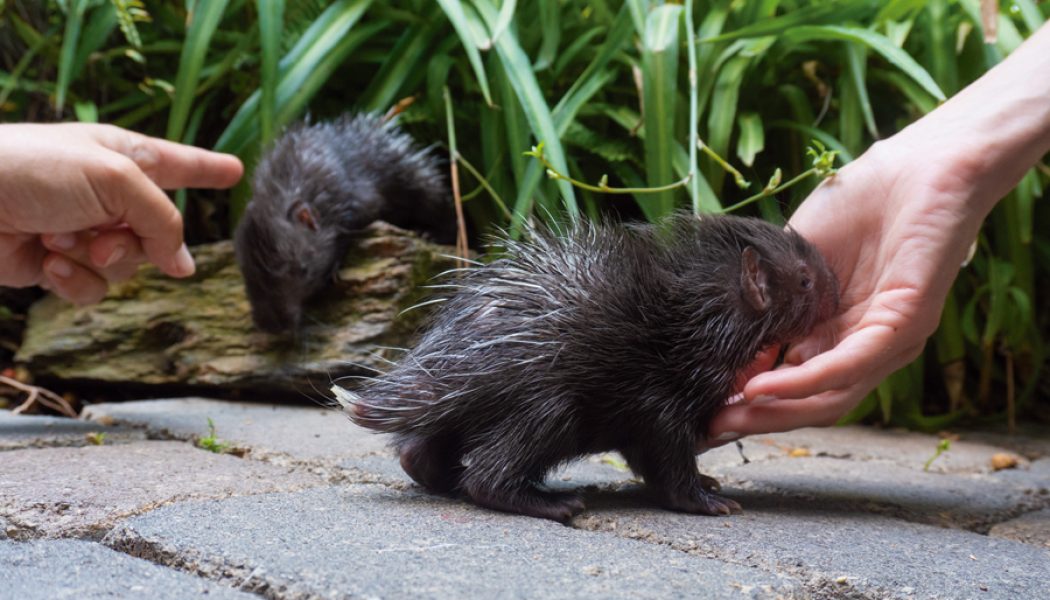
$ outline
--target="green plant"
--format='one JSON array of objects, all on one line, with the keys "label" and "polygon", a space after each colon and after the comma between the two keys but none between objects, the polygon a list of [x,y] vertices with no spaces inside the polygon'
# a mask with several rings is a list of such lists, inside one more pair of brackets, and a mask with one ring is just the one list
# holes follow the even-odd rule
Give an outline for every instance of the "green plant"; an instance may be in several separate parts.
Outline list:
[{"label": "green plant", "polygon": [[216,435],[215,425],[211,418],[207,418],[209,434],[197,440],[197,446],[204,450],[218,454],[222,454],[228,452],[231,447],[229,443],[219,440]]},{"label": "green plant", "polygon": [[938,444],[933,455],[924,463],[923,470],[928,471],[933,462],[945,452],[951,449],[951,441],[948,439],[941,439]]}]

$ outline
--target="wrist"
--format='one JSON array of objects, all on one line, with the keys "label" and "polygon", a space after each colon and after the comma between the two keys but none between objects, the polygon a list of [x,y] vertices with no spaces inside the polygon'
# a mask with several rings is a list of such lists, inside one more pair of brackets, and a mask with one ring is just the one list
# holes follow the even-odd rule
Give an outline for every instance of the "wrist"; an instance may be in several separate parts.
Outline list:
[{"label": "wrist", "polygon": [[940,166],[952,170],[950,176],[964,186],[970,209],[981,219],[1018,183],[1023,175],[1050,150],[1050,24],[1047,24],[1002,62],[923,119],[901,133],[925,149],[924,156],[939,157]]}]

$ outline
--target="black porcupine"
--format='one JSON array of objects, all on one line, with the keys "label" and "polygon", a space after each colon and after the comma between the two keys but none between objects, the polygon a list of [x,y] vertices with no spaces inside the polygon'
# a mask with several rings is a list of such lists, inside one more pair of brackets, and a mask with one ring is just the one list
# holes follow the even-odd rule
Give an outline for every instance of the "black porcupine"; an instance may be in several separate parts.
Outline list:
[{"label": "black porcupine", "polygon": [[822,257],[802,236],[757,219],[678,213],[660,225],[580,225],[564,236],[537,231],[525,242],[502,241],[506,254],[490,264],[468,271],[449,286],[457,291],[444,301],[420,342],[391,370],[354,391],[332,388],[355,424],[394,435],[403,468],[418,483],[435,492],[462,491],[478,505],[566,522],[584,507],[579,497],[537,488],[554,466],[585,454],[616,449],[671,509],[704,514],[727,514],[740,506],[709,491],[716,483],[696,470],[695,446],[714,414],[733,393],[736,379],[760,349],[799,338],[838,309],[838,283]]},{"label": "black porcupine", "polygon": [[455,221],[451,193],[432,153],[419,148],[407,134],[373,114],[346,115],[333,121],[312,124],[305,122],[292,126],[277,139],[256,168],[252,182],[253,196],[235,233],[236,254],[244,279],[255,325],[268,332],[279,332],[298,328],[304,302],[329,283],[351,243],[355,232],[380,219],[398,226],[430,233],[442,243],[455,239]]}]

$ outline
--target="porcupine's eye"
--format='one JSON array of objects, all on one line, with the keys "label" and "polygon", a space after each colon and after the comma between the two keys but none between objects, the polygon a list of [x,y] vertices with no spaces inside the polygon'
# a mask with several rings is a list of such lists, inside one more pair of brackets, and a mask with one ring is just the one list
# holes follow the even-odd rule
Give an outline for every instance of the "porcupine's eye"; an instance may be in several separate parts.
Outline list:
[{"label": "porcupine's eye", "polygon": [[803,265],[799,270],[799,288],[803,291],[807,291],[807,292],[813,288],[813,281],[809,269]]}]

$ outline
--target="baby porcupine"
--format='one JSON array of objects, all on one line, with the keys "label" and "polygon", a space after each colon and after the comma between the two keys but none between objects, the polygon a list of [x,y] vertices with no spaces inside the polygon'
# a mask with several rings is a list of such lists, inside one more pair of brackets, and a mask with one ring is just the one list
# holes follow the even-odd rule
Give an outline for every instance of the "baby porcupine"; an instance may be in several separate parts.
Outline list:
[{"label": "baby porcupine", "polygon": [[712,417],[733,393],[738,376],[760,349],[798,339],[838,309],[838,283],[821,256],[802,236],[757,219],[680,213],[657,225],[578,225],[565,237],[537,230],[527,242],[502,241],[506,254],[490,264],[470,270],[448,285],[456,291],[441,304],[421,341],[391,370],[354,391],[332,388],[355,424],[393,434],[403,468],[416,482],[435,492],[461,491],[481,506],[565,522],[584,508],[580,497],[538,488],[551,468],[582,455],[617,449],[670,509],[711,515],[731,513],[740,506],[709,491],[716,482],[698,472],[694,449]]},{"label": "baby porcupine", "polygon": [[356,232],[378,219],[402,227],[430,233],[441,243],[454,240],[455,222],[451,194],[432,154],[419,148],[409,136],[374,114],[347,115],[331,122],[295,124],[280,136],[258,164],[252,180],[253,196],[235,233],[236,256],[244,277],[255,325],[270,333],[296,329],[301,319],[303,303],[331,281]]}]

